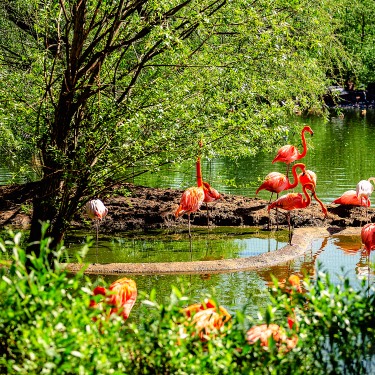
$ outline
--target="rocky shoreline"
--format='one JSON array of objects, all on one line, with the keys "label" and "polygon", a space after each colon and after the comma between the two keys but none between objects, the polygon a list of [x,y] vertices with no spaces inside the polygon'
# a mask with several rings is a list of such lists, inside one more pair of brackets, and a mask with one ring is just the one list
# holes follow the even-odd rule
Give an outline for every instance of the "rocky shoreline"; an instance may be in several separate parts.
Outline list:
[{"label": "rocky shoreline", "polygon": [[[182,190],[152,188],[127,184],[121,184],[113,187],[102,199],[109,211],[107,217],[101,222],[100,229],[101,233],[112,233],[133,230],[141,230],[186,227],[187,223],[187,214],[177,219],[173,215],[178,206]],[[262,199],[224,194],[222,200],[209,204],[210,226],[258,226],[263,228],[268,227],[269,217],[267,209],[268,201]],[[324,218],[319,205],[315,201],[306,209],[294,210],[291,217],[294,228],[305,227],[335,227],[339,230],[348,227],[358,227],[369,221],[375,222],[375,212],[373,208],[368,208],[368,216],[366,219],[362,207],[331,205],[327,205],[328,217]],[[30,223],[31,207],[31,190],[29,185],[12,185],[10,186],[0,186],[0,224],[3,228],[8,226],[17,229],[27,229]],[[71,224],[73,229],[91,229],[93,225],[83,211],[76,214]],[[201,211],[191,216],[193,226],[207,226],[207,212],[205,206],[202,206]],[[286,227],[287,223],[285,215],[279,213],[278,217],[279,225]],[[271,210],[271,223],[275,224],[275,211]],[[118,192],[128,192],[125,196]]]}]

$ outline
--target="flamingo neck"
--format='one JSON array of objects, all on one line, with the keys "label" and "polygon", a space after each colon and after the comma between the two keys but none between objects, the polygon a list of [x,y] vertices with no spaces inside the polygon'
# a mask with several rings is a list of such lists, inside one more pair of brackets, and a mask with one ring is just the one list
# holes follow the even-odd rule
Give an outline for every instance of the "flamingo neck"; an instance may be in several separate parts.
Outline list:
[{"label": "flamingo neck", "polygon": [[301,137],[302,141],[303,149],[302,153],[299,154],[298,159],[300,159],[306,156],[307,150],[307,146],[306,142],[305,135],[306,130],[304,128],[301,133]]},{"label": "flamingo neck", "polygon": [[294,180],[295,181],[291,184],[289,181],[289,188],[287,189],[292,189],[296,187],[298,185],[299,181],[297,174],[297,173],[296,169],[299,168],[303,171],[302,166],[304,167],[304,165],[302,164],[294,164],[292,168],[292,172]]},{"label": "flamingo neck", "polygon": [[323,203],[316,195],[315,191],[314,190],[313,195],[315,199],[320,205],[325,216],[327,216],[328,211],[327,210],[326,206]]},{"label": "flamingo neck", "polygon": [[311,198],[307,191],[307,186],[312,186],[312,184],[307,184],[307,185],[303,185],[303,192],[305,196],[306,200],[304,200],[305,207],[309,206],[311,202]]},{"label": "flamingo neck", "polygon": [[196,168],[197,186],[199,187],[203,187],[203,181],[201,167],[200,157],[198,157],[196,163]]}]

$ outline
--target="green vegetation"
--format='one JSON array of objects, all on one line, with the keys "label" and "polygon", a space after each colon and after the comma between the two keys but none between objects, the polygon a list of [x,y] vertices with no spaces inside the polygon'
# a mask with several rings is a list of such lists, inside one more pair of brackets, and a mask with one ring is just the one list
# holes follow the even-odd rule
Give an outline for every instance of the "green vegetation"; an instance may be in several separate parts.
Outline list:
[{"label": "green vegetation", "polygon": [[[242,1],[190,0],[184,2],[144,0],[120,1],[1,0],[0,5],[0,28],[2,40],[0,47],[0,120],[1,130],[0,145],[13,162],[19,157],[29,158],[40,174],[40,181],[34,186],[33,215],[29,241],[40,240],[41,222],[50,221],[48,232],[54,248],[60,242],[75,212],[91,197],[105,195],[105,189],[119,181],[128,181],[137,173],[154,170],[167,163],[176,163],[187,158],[194,162],[198,152],[198,139],[204,139],[203,156],[225,155],[234,158],[245,155],[251,155],[284,142],[296,124],[289,117],[296,112],[324,113],[322,97],[331,81],[343,67],[347,56],[336,33],[338,26],[332,16],[342,1],[282,0]],[[27,253],[39,250],[30,246]]]},{"label": "green vegetation", "polygon": [[[48,259],[50,239],[42,239],[40,256],[30,258],[35,270],[28,272],[25,266],[25,252],[20,246],[20,235],[16,234],[6,241],[1,241],[2,258],[10,257],[12,262],[10,268],[1,268],[0,293],[0,373],[16,374],[177,374],[366,374],[374,370],[373,356],[374,352],[375,303],[373,289],[367,292],[364,283],[360,291],[352,289],[347,279],[339,285],[333,285],[327,276],[320,274],[314,284],[304,282],[305,292],[290,294],[276,287],[271,296],[272,304],[257,319],[245,316],[240,310],[232,315],[232,319],[217,332],[210,335],[202,342],[192,326],[185,325],[186,318],[181,312],[181,308],[198,301],[191,301],[185,296],[185,292],[172,287],[169,304],[156,303],[156,289],[138,297],[134,310],[127,321],[112,314],[109,320],[101,318],[101,310],[89,307],[93,285],[82,274],[68,275],[56,265],[54,271],[50,269]],[[268,351],[258,343],[251,345],[246,342],[245,334],[249,327],[266,322],[273,322],[285,327],[290,336],[298,335],[297,347],[288,352],[279,350],[271,339]],[[286,316],[296,315],[296,328],[288,332]]]}]

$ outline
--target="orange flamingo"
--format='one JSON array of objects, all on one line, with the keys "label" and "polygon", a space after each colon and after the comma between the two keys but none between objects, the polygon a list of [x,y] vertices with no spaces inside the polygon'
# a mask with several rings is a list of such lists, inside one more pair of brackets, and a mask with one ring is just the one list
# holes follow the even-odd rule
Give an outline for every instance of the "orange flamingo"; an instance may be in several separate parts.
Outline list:
[{"label": "orange flamingo", "polygon": [[[96,287],[93,292],[93,295],[101,295],[105,296],[104,303],[111,308],[107,317],[109,318],[110,315],[115,314],[122,316],[125,321],[128,318],[133,307],[136,301],[137,295],[137,289],[135,281],[131,279],[125,277],[115,281],[110,285],[109,290],[101,286]],[[90,302],[90,307],[99,308],[103,309],[102,302],[98,303],[92,299]]]},{"label": "orange flamingo", "polygon": [[180,204],[175,213],[175,217],[177,218],[185,213],[189,214],[188,215],[188,225],[189,237],[191,237],[190,222],[190,214],[198,211],[203,203],[205,198],[204,186],[202,178],[200,160],[198,156],[196,164],[197,186],[191,187],[185,190],[182,195],[180,200]]},{"label": "orange flamingo", "polygon": [[206,206],[207,218],[207,224],[209,227],[209,210],[208,203],[213,202],[217,200],[222,199],[222,197],[218,191],[210,186],[209,183],[205,182],[203,182],[204,192],[204,202]]},{"label": "orange flamingo", "polygon": [[[273,323],[268,324],[263,324],[254,326],[249,329],[246,333],[246,338],[249,344],[253,344],[259,340],[261,346],[267,348],[269,347],[271,336],[274,341],[278,349],[285,352],[289,351],[295,347],[298,341],[297,334],[289,337],[285,328]],[[302,293],[302,290],[300,284],[300,278],[296,275],[291,275],[288,280],[289,287],[288,291],[291,295],[295,292]],[[289,317],[287,318],[289,330],[293,328],[295,324],[295,317]]]},{"label": "orange flamingo", "polygon": [[[312,191],[312,195],[319,204],[321,207],[324,217],[327,217],[328,213],[326,206],[323,203],[317,196],[316,193],[317,177],[316,173],[310,170],[306,170],[306,172],[305,173],[301,173],[298,177],[299,181],[300,182],[302,186],[307,185],[308,185],[308,189]],[[310,188],[310,184],[311,186],[313,188]]]},{"label": "orange flamingo", "polygon": [[279,208],[287,211],[287,215],[289,235],[289,242],[291,245],[291,234],[290,215],[290,211],[296,209],[301,209],[305,208],[309,206],[311,202],[311,196],[307,193],[307,189],[313,190],[312,184],[307,184],[302,187],[305,196],[305,200],[301,193],[289,193],[279,198],[272,203],[268,207],[268,211],[274,208]]},{"label": "orange flamingo", "polygon": [[305,126],[301,131],[301,135],[303,150],[301,154],[296,147],[292,145],[286,145],[282,147],[278,150],[277,154],[272,163],[279,162],[283,162],[287,164],[287,171],[286,175],[288,176],[290,165],[294,161],[302,159],[306,155],[307,151],[307,146],[305,136],[305,132],[309,132],[312,136],[314,134],[312,130],[309,126]]},{"label": "orange flamingo", "polygon": [[361,231],[361,238],[362,242],[364,245],[364,247],[368,254],[373,250],[375,249],[375,223],[369,223],[365,225],[364,225]]},{"label": "orange flamingo", "polygon": [[220,194],[206,182],[203,182],[202,176],[201,167],[200,157],[198,157],[196,163],[196,168],[197,186],[191,187],[185,190],[180,199],[180,204],[175,213],[176,218],[186,213],[188,214],[188,225],[189,237],[191,237],[190,220],[190,214],[198,211],[203,203],[204,202],[211,202],[217,199],[221,198]]},{"label": "orange flamingo", "polygon": [[355,190],[349,190],[345,192],[338,198],[336,199],[331,203],[342,205],[362,206],[366,206],[369,207],[371,203],[370,198],[366,201],[364,197],[361,197],[361,200],[359,200],[357,194]]},{"label": "orange flamingo", "polygon": [[272,172],[268,174],[263,182],[256,191],[256,195],[262,190],[266,190],[272,193],[269,202],[270,204],[274,192],[277,194],[277,198],[280,192],[286,190],[293,189],[297,186],[299,181],[296,170],[299,167],[302,171],[301,176],[306,171],[305,164],[301,163],[296,163],[292,168],[292,172],[294,179],[293,183],[290,182],[288,177],[281,173],[277,172]]},{"label": "orange flamingo", "polygon": [[[214,301],[210,299],[206,299],[203,303],[197,303],[189,306],[183,309],[183,312],[189,320],[189,324],[195,327],[197,332],[199,336],[202,341],[206,340],[213,331],[218,330],[228,321],[231,319],[231,316],[226,309],[222,306],[218,306]],[[183,336],[187,334],[182,334]]]}]

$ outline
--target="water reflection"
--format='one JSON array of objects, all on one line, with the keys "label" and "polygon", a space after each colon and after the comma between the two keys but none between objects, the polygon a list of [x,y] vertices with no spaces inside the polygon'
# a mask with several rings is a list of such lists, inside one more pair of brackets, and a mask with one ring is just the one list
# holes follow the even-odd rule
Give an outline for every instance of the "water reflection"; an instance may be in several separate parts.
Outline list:
[{"label": "water reflection", "polygon": [[[232,313],[239,309],[243,309],[246,313],[255,317],[259,309],[270,303],[268,292],[273,285],[273,276],[281,284],[285,282],[291,274],[296,274],[302,277],[308,277],[313,281],[316,277],[318,270],[328,272],[333,283],[342,283],[341,276],[350,277],[353,287],[359,287],[363,277],[370,277],[367,283],[374,283],[374,273],[368,266],[368,259],[362,250],[360,236],[332,235],[314,241],[310,250],[305,255],[283,264],[254,271],[216,274],[173,275],[131,276],[136,281],[140,292],[148,293],[153,288],[157,289],[158,302],[167,302],[171,292],[171,284],[184,290],[186,295],[190,296],[193,301],[197,301],[207,294],[214,294],[217,300]],[[268,240],[263,239],[258,245],[264,241],[264,251],[268,252],[269,243],[278,242],[274,239]],[[231,241],[240,244],[237,248],[241,249],[248,240],[235,238]],[[119,276],[108,276],[104,278],[109,282],[114,281]],[[375,254],[370,253],[370,262],[375,262]],[[273,244],[270,251],[275,251]],[[143,246],[147,240],[143,239]],[[211,241],[208,238],[206,244]],[[94,280],[99,277],[93,276]]]}]

